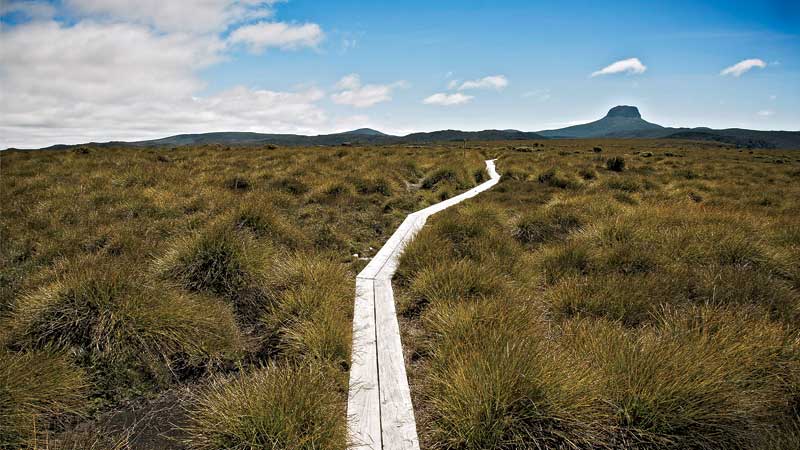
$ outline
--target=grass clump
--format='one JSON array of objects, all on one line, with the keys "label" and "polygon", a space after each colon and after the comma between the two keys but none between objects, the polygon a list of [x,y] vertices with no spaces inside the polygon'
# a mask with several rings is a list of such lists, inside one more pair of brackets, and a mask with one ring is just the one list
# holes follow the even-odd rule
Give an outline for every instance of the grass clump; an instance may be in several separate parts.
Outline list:
[{"label": "grass clump", "polygon": [[514,236],[521,244],[538,244],[562,238],[571,232],[580,228],[581,224],[581,220],[577,215],[570,211],[560,207],[553,207],[544,211],[538,210],[529,213],[521,217],[517,222],[514,232]]},{"label": "grass clump", "polygon": [[416,315],[430,303],[448,303],[475,300],[500,294],[504,291],[506,279],[499,274],[489,266],[479,264],[467,259],[463,259],[450,264],[427,267],[416,274],[409,288],[410,299],[402,308],[406,315]]},{"label": "grass clump", "polygon": [[166,292],[163,286],[146,286],[135,276],[103,261],[87,262],[55,283],[29,295],[16,305],[10,324],[9,341],[13,347],[27,350],[54,349],[75,352],[79,363],[90,370],[98,385],[117,382],[116,377],[147,386],[154,382],[163,384],[211,364],[234,358],[242,346],[240,335],[229,308],[213,300],[191,295]]},{"label": "grass clump", "polygon": [[286,219],[277,209],[267,202],[248,201],[234,213],[233,219],[233,223],[236,229],[243,230],[243,229],[252,231],[256,236],[266,238],[275,243],[281,244],[292,249],[300,247],[304,245],[304,237],[295,228],[290,225]]},{"label": "grass clump", "polygon": [[569,189],[576,188],[580,185],[576,181],[560,173],[555,169],[552,168],[538,175],[538,179],[539,183],[544,184],[551,187],[563,189]]},{"label": "grass clump", "polygon": [[429,408],[421,419],[426,431],[422,438],[431,448],[464,449],[566,448],[579,443],[588,444],[595,436],[589,425],[593,420],[591,411],[578,411],[573,406],[588,401],[583,386],[583,375],[562,366],[565,362],[552,357],[538,323],[518,305],[514,307],[496,297],[487,301],[461,304],[435,308],[425,319],[424,324],[433,336],[428,368],[419,394]]},{"label": "grass clump", "polygon": [[[800,425],[800,350],[797,217],[797,185],[785,169],[735,153],[715,145],[680,144],[681,160],[661,158],[678,144],[659,141],[608,141],[603,142],[603,156],[571,152],[573,143],[552,142],[554,152],[526,153],[509,150],[499,155],[498,166],[505,182],[475,199],[435,216],[407,249],[400,262],[398,292],[412,313],[401,324],[413,361],[408,365],[422,443],[429,449],[525,448],[710,450],[715,449],[760,450],[797,448]],[[631,154],[640,155],[635,168],[614,163],[586,178],[581,174],[589,160],[598,165]],[[580,189],[563,189],[558,174],[581,173]],[[498,279],[491,295],[474,287]],[[701,203],[686,197],[695,191],[703,193]],[[542,174],[539,178],[506,174]]]},{"label": "grass clump", "polygon": [[[781,328],[738,313],[703,308],[686,310],[670,310],[662,318],[662,328],[650,328],[640,331],[631,331],[603,321],[585,321],[570,325],[566,331],[567,341],[597,372],[597,393],[609,407],[607,413],[612,426],[621,433],[620,439],[653,448],[677,449],[758,448],[759,442],[782,412],[778,408],[784,404],[785,393],[778,384],[761,379],[761,374],[775,364],[790,363],[778,355],[787,349],[786,333]],[[760,326],[754,330],[750,327],[755,322]]]},{"label": "grass clump", "polygon": [[387,179],[379,177],[375,178],[363,179],[358,179],[354,181],[356,192],[363,195],[376,194],[376,193],[388,197],[392,195],[392,189],[391,185]]},{"label": "grass clump", "polygon": [[422,181],[421,188],[428,190],[434,190],[445,189],[448,185],[457,189],[462,189],[470,187],[471,183],[464,170],[453,167],[443,167],[436,170],[426,176]]},{"label": "grass clump", "polygon": [[625,168],[625,162],[624,158],[620,157],[613,157],[606,160],[606,168],[611,171],[616,172],[622,172]]},{"label": "grass clump", "polygon": [[[188,238],[179,239],[167,253],[156,262],[157,271],[166,279],[173,280],[186,290],[222,296],[232,303],[240,314],[246,314],[264,307],[263,297],[258,286],[258,282],[266,256],[267,248],[257,246],[255,242],[238,233],[227,224],[214,225]],[[265,216],[261,215],[259,220],[253,215],[249,216],[245,215],[245,219],[252,219],[248,224],[257,226],[266,224]]]},{"label": "grass clump", "polygon": [[321,361],[343,368],[349,367],[352,320],[352,276],[337,263],[324,255],[295,254],[277,263],[266,281],[270,307],[259,319],[266,326],[271,345],[284,356],[291,358]]},{"label": "grass clump", "polygon": [[190,448],[201,450],[229,449],[233,450],[270,449],[287,449],[308,450],[346,448],[345,413],[341,401],[342,393],[337,391],[324,376],[325,370],[312,366],[295,368],[280,364],[272,364],[263,368],[250,371],[234,377],[220,377],[194,396],[188,408],[189,422],[185,429],[188,435],[184,443]]},{"label": "grass clump", "polygon": [[85,397],[89,384],[84,372],[73,364],[65,353],[48,350],[18,353],[0,351],[0,448],[24,448],[32,445],[46,433],[55,430],[67,421],[85,413],[89,407]]}]

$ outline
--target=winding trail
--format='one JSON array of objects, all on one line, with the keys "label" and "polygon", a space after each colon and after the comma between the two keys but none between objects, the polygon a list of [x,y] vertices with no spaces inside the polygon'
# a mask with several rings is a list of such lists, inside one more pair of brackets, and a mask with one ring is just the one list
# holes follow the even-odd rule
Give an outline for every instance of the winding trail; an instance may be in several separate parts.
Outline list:
[{"label": "winding trail", "polygon": [[424,225],[429,216],[489,189],[499,182],[501,176],[496,172],[494,160],[486,160],[486,167],[490,176],[489,180],[461,194],[416,212],[409,215],[365,268],[357,275],[353,325],[352,361],[350,371],[348,407],[348,433],[353,450],[420,450],[410,392],[406,373],[391,281],[399,263],[399,256],[407,244]]}]

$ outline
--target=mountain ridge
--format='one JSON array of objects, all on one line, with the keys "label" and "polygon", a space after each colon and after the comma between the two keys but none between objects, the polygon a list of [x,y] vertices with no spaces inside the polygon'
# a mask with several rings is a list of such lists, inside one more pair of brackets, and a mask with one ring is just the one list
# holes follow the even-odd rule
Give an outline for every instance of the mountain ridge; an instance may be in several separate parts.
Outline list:
[{"label": "mountain ridge", "polygon": [[446,130],[413,133],[403,136],[390,135],[371,128],[361,128],[343,132],[311,136],[307,135],[246,132],[219,132],[180,134],[157,139],[137,141],[117,141],[68,145],[61,144],[48,147],[43,149],[60,149],[86,145],[105,147],[117,146],[148,147],[213,144],[232,145],[259,145],[320,146],[362,144],[414,144],[455,141],[504,141],[523,140],[612,138],[619,139],[637,138],[693,140],[714,142],[739,147],[800,149],[800,131],[766,131],[735,128],[723,129],[712,129],[707,127],[685,128],[664,127],[644,120],[636,106],[619,105],[610,109],[604,118],[591,122],[558,129],[526,132],[513,129],[472,131]]}]

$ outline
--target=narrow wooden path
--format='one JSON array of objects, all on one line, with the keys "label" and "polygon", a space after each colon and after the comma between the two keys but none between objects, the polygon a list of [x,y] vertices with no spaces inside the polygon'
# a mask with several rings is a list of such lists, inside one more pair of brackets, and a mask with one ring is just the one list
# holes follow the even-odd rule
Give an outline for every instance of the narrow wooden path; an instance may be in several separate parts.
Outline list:
[{"label": "narrow wooden path", "polygon": [[398,266],[400,253],[417,232],[422,228],[429,216],[489,189],[499,182],[500,177],[495,168],[494,160],[486,160],[486,167],[491,179],[463,193],[409,215],[366,267],[357,275],[353,327],[352,362],[350,372],[348,408],[347,407],[349,435],[353,450],[419,450],[419,445],[409,387],[405,369],[399,326],[396,314],[391,280]]}]

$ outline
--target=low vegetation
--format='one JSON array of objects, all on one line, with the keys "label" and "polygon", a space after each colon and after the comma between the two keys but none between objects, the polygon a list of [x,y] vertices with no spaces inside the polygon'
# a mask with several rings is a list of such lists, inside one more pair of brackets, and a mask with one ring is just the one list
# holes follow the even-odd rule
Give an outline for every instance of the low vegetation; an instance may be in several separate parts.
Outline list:
[{"label": "low vegetation", "polygon": [[395,282],[420,436],[425,449],[721,449],[786,450],[800,448],[800,159],[789,151],[754,150],[679,141],[620,140],[558,141],[444,145],[409,148],[401,146],[296,148],[199,146],[153,149],[94,148],[0,153],[0,235],[0,448],[55,449],[276,449],[345,448],[354,277],[407,214],[486,180],[483,159],[497,157],[502,179],[491,191],[434,216],[404,252]]},{"label": "low vegetation", "polygon": [[448,148],[363,147],[279,148],[202,146],[152,149],[119,149],[84,147],[74,150],[2,152],[0,290],[0,448],[59,449],[187,448],[292,449],[345,448],[345,408],[350,354],[354,277],[407,214],[476,184],[472,173],[482,172],[484,156],[472,149],[453,159]]},{"label": "low vegetation", "polygon": [[489,150],[504,177],[496,188],[432,218],[403,254],[395,281],[419,430],[424,449],[538,448],[593,449],[792,449],[800,447],[800,285],[800,187],[797,176],[800,159],[794,152],[764,151],[750,153],[715,145],[657,141],[605,141],[594,147],[570,141],[547,142],[540,152],[521,152],[499,145]]}]

